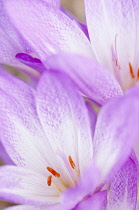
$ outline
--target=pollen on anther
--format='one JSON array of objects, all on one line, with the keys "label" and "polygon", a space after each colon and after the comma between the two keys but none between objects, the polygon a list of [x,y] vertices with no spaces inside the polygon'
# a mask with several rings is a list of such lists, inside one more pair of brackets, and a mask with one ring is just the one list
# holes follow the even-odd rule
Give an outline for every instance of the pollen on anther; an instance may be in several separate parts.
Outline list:
[{"label": "pollen on anther", "polygon": [[71,156],[68,157],[69,161],[69,162],[72,168],[75,169],[76,166],[73,160],[72,160]]},{"label": "pollen on anther", "polygon": [[130,74],[132,78],[135,78],[134,71],[133,73],[133,68],[130,62],[129,63],[129,68]]},{"label": "pollen on anther", "polygon": [[48,176],[47,181],[47,185],[50,186],[51,186],[52,182],[52,176],[50,176],[52,175]]},{"label": "pollen on anther", "polygon": [[49,167],[46,167],[47,170],[56,177],[60,177],[60,174],[53,169]]}]

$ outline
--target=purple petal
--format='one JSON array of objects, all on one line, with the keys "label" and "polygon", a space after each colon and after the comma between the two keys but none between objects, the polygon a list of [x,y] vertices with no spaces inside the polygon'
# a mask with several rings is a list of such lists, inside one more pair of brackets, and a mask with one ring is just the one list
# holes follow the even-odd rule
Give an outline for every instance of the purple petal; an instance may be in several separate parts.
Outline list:
[{"label": "purple petal", "polygon": [[[86,197],[90,197],[93,193],[97,185],[100,178],[100,174],[98,170],[93,163],[90,167],[85,170],[81,179],[76,185],[72,187],[65,191],[61,197],[61,202],[62,202],[65,209],[72,209],[81,201],[85,199],[85,201],[87,201]],[[80,204],[79,205],[80,207]]]},{"label": "purple petal", "polygon": [[138,167],[132,158],[129,158],[128,160],[122,167],[118,172],[111,182],[110,192],[110,196],[108,202],[108,210],[112,210],[111,209],[115,210],[119,209],[120,210],[126,209],[127,210],[135,210],[136,208],[137,201],[138,175]]},{"label": "purple petal", "polygon": [[3,200],[7,200],[11,202],[20,203],[18,204],[38,205],[44,205],[49,206],[48,203],[49,201],[49,204],[53,204],[57,202],[59,198],[53,197],[54,193],[52,189],[50,190],[46,184],[46,177],[36,173],[36,172],[22,168],[14,166],[2,166],[0,169],[0,199]]},{"label": "purple petal", "polygon": [[27,54],[22,53],[18,53],[16,56],[17,60],[18,60],[22,63],[36,70],[41,73],[45,71],[46,69],[44,65],[42,63],[38,58],[34,58]]},{"label": "purple petal", "polygon": [[78,26],[84,33],[89,40],[89,38],[88,29],[86,25],[78,21],[76,17],[69,12],[69,11],[62,7],[61,6],[61,11],[68,16],[71,20],[75,22]]},{"label": "purple petal", "polygon": [[11,22],[6,13],[3,6],[4,1],[0,1],[0,41],[0,63],[10,65],[17,67],[23,68],[24,65],[23,65],[15,59],[15,55],[18,53],[23,52],[29,53],[31,51],[29,47],[25,41],[19,34],[16,29],[12,26]]},{"label": "purple petal", "polygon": [[[37,0],[32,1],[28,0],[20,0],[20,2],[15,0],[12,1],[8,0],[5,3],[6,9],[13,23],[32,47],[37,54],[41,59],[41,60],[45,60],[48,54],[54,54],[62,50],[70,52],[74,52],[92,57],[93,55],[90,43],[80,28],[69,18],[63,13],[59,10],[49,6],[45,3],[43,1]],[[24,24],[20,23],[24,22]]]},{"label": "purple petal", "polygon": [[113,99],[108,103],[102,107],[100,111],[97,119],[96,128],[94,136],[94,156],[96,164],[102,173],[102,176],[106,177],[109,173],[110,178],[124,163],[130,154],[132,147],[134,143],[138,137],[139,121],[138,117],[139,115],[139,102],[138,98],[139,92],[139,87],[137,87],[132,89],[129,93],[123,96],[116,99]]},{"label": "purple petal", "polygon": [[[1,124],[0,122],[1,139],[9,155],[16,164],[29,168],[39,173],[47,175],[46,166],[49,166],[62,173],[62,178],[67,180],[66,173],[63,173],[63,170],[69,170],[67,173],[72,170],[68,162],[68,157],[71,156],[77,167],[82,172],[92,159],[92,140],[90,128],[90,124],[86,107],[82,98],[76,91],[74,84],[66,76],[56,73],[51,73],[49,72],[41,77],[37,90],[37,99],[34,98],[34,90],[18,79],[8,74],[1,74],[0,81],[0,98],[1,104],[0,109],[1,113],[0,116]],[[44,131],[40,123],[36,109],[36,99],[37,101],[37,107],[41,122],[44,128]],[[61,164],[57,164],[57,162],[61,162]]]},{"label": "purple petal", "polygon": [[87,26],[84,24],[83,24],[77,20],[76,19],[74,20],[75,22],[80,28],[84,33],[88,39],[89,40],[90,40]]},{"label": "purple petal", "polygon": [[89,209],[100,210],[104,210],[106,209],[107,199],[107,191],[104,191],[97,193],[90,197],[84,200],[80,203],[79,204],[78,206],[73,209],[75,210],[83,210],[87,209],[85,210]]},{"label": "purple petal", "polygon": [[84,102],[82,98],[78,93],[74,84],[66,75],[56,72],[51,71],[43,75],[40,80],[37,89],[37,95],[36,97],[37,109],[40,120],[46,134],[49,140],[49,143],[53,149],[57,154],[64,154],[66,160],[68,156],[71,156],[77,166],[81,172],[86,168],[92,159],[92,155],[93,151],[92,146],[92,140],[90,128],[90,124],[86,107]]},{"label": "purple petal", "polygon": [[[40,144],[40,140],[39,142],[38,139],[43,141],[46,138],[40,124],[36,110],[34,94],[34,90],[22,81],[8,74],[4,74],[0,73],[0,99],[1,103],[0,110],[0,116],[1,124],[0,122],[1,139],[4,146],[7,152],[11,158],[15,163],[15,164],[27,167],[36,171],[39,173],[47,174],[45,168],[47,163],[46,160],[47,160],[42,153],[42,147],[45,150],[45,144]],[[44,150],[44,154],[47,152]],[[51,149],[48,150],[51,151]],[[47,149],[47,144],[46,147]]]},{"label": "purple petal", "polygon": [[5,164],[14,165],[13,161],[11,159],[4,148],[1,142],[0,143],[0,157],[3,161]]},{"label": "purple petal", "polygon": [[42,0],[51,6],[53,6],[59,8],[60,6],[60,0]]},{"label": "purple petal", "polygon": [[66,73],[72,78],[79,88],[82,93],[93,100],[94,101],[101,105],[103,104],[110,99],[117,96],[122,95],[122,91],[120,86],[116,80],[108,71],[103,68],[94,60],[84,57],[76,55],[62,53],[59,55],[53,56],[48,59],[45,63],[46,67],[52,69],[60,70],[65,72]]}]

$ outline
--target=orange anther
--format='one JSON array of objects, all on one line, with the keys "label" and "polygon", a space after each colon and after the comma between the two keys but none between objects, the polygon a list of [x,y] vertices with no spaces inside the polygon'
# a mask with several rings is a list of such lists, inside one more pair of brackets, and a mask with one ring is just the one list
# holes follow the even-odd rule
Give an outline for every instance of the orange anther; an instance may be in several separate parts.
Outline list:
[{"label": "orange anther", "polygon": [[50,186],[51,186],[52,182],[52,176],[48,176],[47,181],[47,185]]},{"label": "orange anther", "polygon": [[72,168],[75,169],[75,167],[76,167],[74,162],[71,157],[71,156],[68,157],[69,161],[69,162]]},{"label": "orange anther", "polygon": [[137,75],[138,80],[139,78],[139,70],[138,68]]},{"label": "orange anther", "polygon": [[74,180],[74,183],[77,184],[77,182],[78,181]]},{"label": "orange anther", "polygon": [[47,170],[56,177],[60,177],[60,174],[53,169],[49,167],[46,167]]},{"label": "orange anther", "polygon": [[129,66],[130,74],[132,78],[135,78],[134,71],[133,73],[133,68],[130,62],[129,61]]}]

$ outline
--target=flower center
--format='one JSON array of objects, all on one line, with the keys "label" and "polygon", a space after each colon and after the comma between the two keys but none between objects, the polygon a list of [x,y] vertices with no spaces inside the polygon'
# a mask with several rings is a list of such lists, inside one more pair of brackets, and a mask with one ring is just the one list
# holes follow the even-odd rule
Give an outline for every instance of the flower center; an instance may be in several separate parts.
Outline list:
[{"label": "flower center", "polygon": [[[117,44],[117,37],[118,37],[116,33],[115,38],[114,44],[111,45],[111,53],[113,66],[114,74],[121,87],[123,90],[124,91],[128,88],[134,85],[139,82],[139,68],[135,69],[135,66],[134,69],[132,63],[127,60],[127,65],[124,70],[123,67],[120,66],[120,63],[118,59]],[[121,71],[126,71],[126,69],[128,70],[127,72],[127,78],[125,78],[125,74],[120,74],[123,72]],[[126,68],[128,67],[128,69]]]},{"label": "flower center", "polygon": [[[61,178],[60,172],[59,174],[56,170],[55,170],[52,168],[48,166],[48,167],[45,168],[53,175],[48,176],[47,179],[47,185],[50,186],[53,184],[54,184],[57,189],[61,192],[65,189],[70,187],[69,185],[64,182]],[[81,175],[80,174],[76,167],[76,166],[71,156],[68,156],[68,161],[70,166],[74,171],[76,175],[77,176]],[[54,182],[56,181],[53,180],[53,177],[56,177],[58,181],[58,184]],[[78,183],[77,182],[76,178],[74,181],[74,184]]]}]

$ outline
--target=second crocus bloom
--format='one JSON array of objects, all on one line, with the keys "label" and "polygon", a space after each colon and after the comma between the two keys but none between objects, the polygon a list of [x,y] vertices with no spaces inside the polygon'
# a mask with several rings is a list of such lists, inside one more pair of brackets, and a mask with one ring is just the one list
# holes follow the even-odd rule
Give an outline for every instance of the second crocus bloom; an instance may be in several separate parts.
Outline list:
[{"label": "second crocus bloom", "polygon": [[[123,166],[123,170],[128,171],[126,178],[128,182],[123,186],[125,190],[124,197],[128,200],[123,199],[116,201],[116,205],[120,200],[120,204],[129,207],[136,206],[137,192],[133,188],[129,193],[127,186],[137,185],[137,171],[136,162],[132,156],[129,158],[133,161],[127,160],[132,151],[132,147],[137,137],[139,124],[137,115],[139,114],[138,105],[138,100],[135,98],[138,93],[137,89],[132,90],[124,96],[113,100],[103,107],[101,110],[96,123],[90,124],[88,113],[89,112],[82,98],[79,94],[73,82],[65,75],[52,71],[41,76],[36,91],[18,79],[5,73],[1,73],[0,78],[0,95],[1,105],[0,110],[1,126],[0,124],[1,137],[3,144],[16,166],[4,166],[0,168],[0,198],[17,203],[29,205],[39,209],[80,209],[84,207],[88,207],[104,209],[113,202],[114,198],[116,192],[112,194],[107,205],[107,191],[101,188],[112,180],[116,188],[114,178],[119,169]],[[135,170],[129,171],[127,165],[123,165],[127,161],[129,166],[135,168]],[[136,178],[128,180],[131,175]],[[128,196],[131,191],[133,196]],[[121,175],[118,179],[120,184]],[[91,129],[94,129],[93,136]],[[131,103],[133,108],[131,111]],[[21,208],[20,206],[14,208]]]},{"label": "second crocus bloom", "polygon": [[[85,0],[86,22],[90,40],[78,26],[75,21],[73,21],[66,15],[58,9],[50,7],[41,1],[35,0],[33,3],[28,0],[20,0],[19,2],[14,0],[15,1],[6,1],[5,8],[11,20],[41,60],[46,64],[47,56],[52,54],[56,54],[62,51],[69,53],[75,53],[89,58],[93,61],[97,61],[104,70],[106,70],[107,80],[104,76],[106,82],[113,84],[113,80],[115,76],[114,89],[116,81],[123,91],[136,84],[139,82],[139,64],[138,60],[139,46],[138,34],[139,30],[139,1],[123,0],[109,1],[100,0],[102,1]],[[95,79],[97,66],[94,64],[91,68],[83,68],[79,75],[77,69],[72,73],[68,72],[69,76],[74,77],[75,82],[81,81],[79,86],[83,93],[95,100],[93,93],[92,95],[85,92],[85,89],[92,88],[93,78]],[[110,97],[107,98],[103,102],[97,100],[95,101],[101,104],[105,103]],[[99,73],[101,84],[104,80],[101,79],[101,69]],[[63,57],[61,61],[65,60],[69,61],[68,55],[67,58]],[[88,83],[86,84],[86,71],[88,75]],[[74,66],[71,58],[70,65]],[[111,92],[112,85],[108,86]],[[79,61],[83,64],[85,59]],[[108,75],[112,73],[113,79]],[[96,79],[96,85],[100,84]],[[109,94],[104,92],[103,96]],[[24,24],[20,23],[24,20]]]}]

